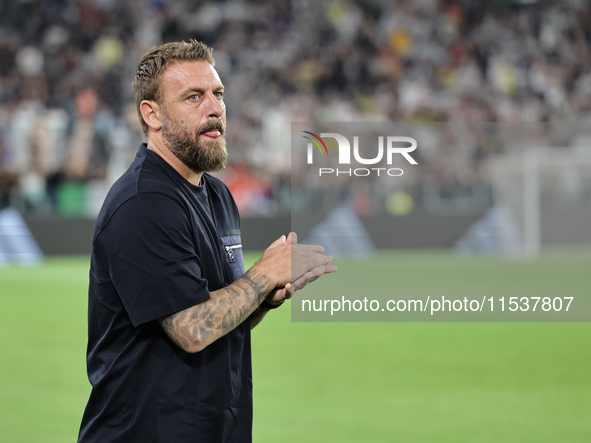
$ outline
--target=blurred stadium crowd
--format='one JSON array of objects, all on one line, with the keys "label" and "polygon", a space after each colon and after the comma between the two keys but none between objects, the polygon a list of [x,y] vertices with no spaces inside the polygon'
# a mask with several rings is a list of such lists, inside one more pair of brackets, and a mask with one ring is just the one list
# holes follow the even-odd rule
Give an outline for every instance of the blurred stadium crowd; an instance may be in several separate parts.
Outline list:
[{"label": "blurred stadium crowd", "polygon": [[[288,213],[290,206],[290,123],[295,121],[514,122],[558,122],[588,119],[591,109],[591,6],[584,0],[541,1],[499,0],[356,0],[296,1],[230,0],[226,1],[170,0],[13,0],[0,2],[0,208],[10,204],[32,215],[95,216],[110,185],[127,167],[143,139],[130,87],[137,64],[145,50],[166,41],[195,38],[214,48],[215,65],[226,87],[230,165],[220,174],[233,191],[243,215]],[[483,168],[489,158],[507,148],[488,137],[471,137],[456,149],[436,140],[417,154],[423,167],[404,183],[407,193],[420,203],[427,191],[444,199],[480,191],[488,185]],[[530,143],[563,146],[579,143],[573,133],[548,124],[548,131],[537,131]]]}]

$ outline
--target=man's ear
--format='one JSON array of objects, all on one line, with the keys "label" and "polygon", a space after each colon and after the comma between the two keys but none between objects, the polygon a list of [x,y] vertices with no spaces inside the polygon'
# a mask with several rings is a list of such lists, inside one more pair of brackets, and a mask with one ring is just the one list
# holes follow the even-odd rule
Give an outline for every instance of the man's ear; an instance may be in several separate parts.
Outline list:
[{"label": "man's ear", "polygon": [[162,125],[161,120],[161,110],[157,102],[150,100],[143,100],[140,104],[140,111],[144,121],[148,127],[155,131],[159,131]]}]

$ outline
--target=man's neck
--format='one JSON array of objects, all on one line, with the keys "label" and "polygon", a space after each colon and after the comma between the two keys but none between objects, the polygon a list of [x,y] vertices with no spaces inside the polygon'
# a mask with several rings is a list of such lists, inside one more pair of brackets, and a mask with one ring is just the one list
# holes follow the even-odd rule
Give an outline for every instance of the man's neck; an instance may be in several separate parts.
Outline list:
[{"label": "man's neck", "polygon": [[164,144],[162,140],[157,140],[149,139],[147,143],[148,148],[156,153],[184,178],[193,185],[197,186],[201,185],[203,172],[195,172],[186,165]]}]

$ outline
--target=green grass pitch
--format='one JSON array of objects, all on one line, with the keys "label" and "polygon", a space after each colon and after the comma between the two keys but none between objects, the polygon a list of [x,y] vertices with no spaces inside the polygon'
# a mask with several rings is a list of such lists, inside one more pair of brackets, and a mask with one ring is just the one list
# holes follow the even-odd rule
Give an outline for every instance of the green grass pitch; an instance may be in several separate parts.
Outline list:
[{"label": "green grass pitch", "polygon": [[[255,408],[254,441],[258,443],[345,442],[591,442],[591,325],[581,323],[291,323],[288,305],[271,313],[253,333],[254,394]],[[0,268],[0,339],[3,347],[0,368],[0,440],[11,443],[74,442],[89,390],[85,366],[88,257],[49,259],[39,268]],[[348,294],[347,273],[358,272],[374,282],[373,287],[391,288],[395,291],[433,292],[490,290],[491,286],[522,293],[537,291],[565,294],[591,290],[590,256],[553,257],[532,263],[479,259],[468,262],[440,252],[398,252],[380,256],[372,262],[340,262],[339,273],[320,279],[310,290]],[[247,260],[250,264],[259,256],[248,254]]]}]

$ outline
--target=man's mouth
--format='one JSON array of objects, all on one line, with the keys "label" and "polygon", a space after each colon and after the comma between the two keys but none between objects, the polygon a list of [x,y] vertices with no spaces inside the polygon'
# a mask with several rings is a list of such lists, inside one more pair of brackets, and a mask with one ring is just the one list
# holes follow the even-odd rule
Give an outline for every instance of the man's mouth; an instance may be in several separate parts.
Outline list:
[{"label": "man's mouth", "polygon": [[220,130],[212,130],[208,131],[201,134],[209,138],[216,139],[220,137],[221,135],[221,134]]}]

